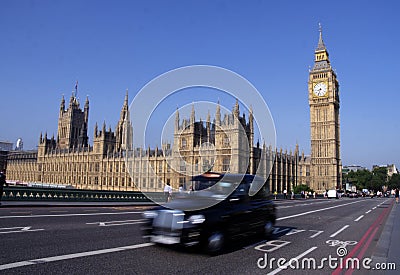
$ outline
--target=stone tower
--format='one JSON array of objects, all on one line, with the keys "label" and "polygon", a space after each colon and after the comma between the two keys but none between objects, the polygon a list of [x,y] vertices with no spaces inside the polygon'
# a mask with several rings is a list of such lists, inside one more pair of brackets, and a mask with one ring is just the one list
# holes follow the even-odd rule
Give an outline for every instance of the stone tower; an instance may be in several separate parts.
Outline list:
[{"label": "stone tower", "polygon": [[89,105],[89,101],[87,97],[85,103],[84,110],[81,109],[79,102],[73,92],[70,98],[69,104],[67,109],[65,109],[65,100],[63,95],[60,106],[58,124],[58,135],[57,140],[58,148],[62,150],[73,148],[84,147],[88,147],[88,125]]},{"label": "stone tower", "polygon": [[173,144],[174,165],[182,174],[191,175],[199,174],[208,171],[238,173],[253,173],[255,170],[255,165],[253,148],[254,136],[253,115],[251,110],[248,122],[244,114],[240,117],[239,104],[237,100],[231,113],[226,113],[221,119],[221,110],[219,102],[216,107],[215,119],[212,123],[209,112],[205,121],[196,121],[194,105],[192,107],[190,118],[181,120],[177,109],[175,116],[174,143]]},{"label": "stone tower", "polygon": [[314,53],[315,57],[313,68],[309,71],[308,92],[310,111],[311,145],[311,167],[310,171],[311,175],[311,188],[315,190],[321,191],[329,189],[335,189],[341,187],[341,170],[340,147],[340,131],[339,110],[340,106],[339,93],[339,85],[336,74],[330,64],[329,55],[322,38],[322,30],[320,25],[318,45]]},{"label": "stone tower", "polygon": [[116,137],[116,151],[132,150],[133,142],[133,131],[132,124],[130,120],[130,117],[128,101],[128,91],[126,91],[126,93],[123,106],[122,107],[120,115],[120,119],[117,124],[115,133]]}]

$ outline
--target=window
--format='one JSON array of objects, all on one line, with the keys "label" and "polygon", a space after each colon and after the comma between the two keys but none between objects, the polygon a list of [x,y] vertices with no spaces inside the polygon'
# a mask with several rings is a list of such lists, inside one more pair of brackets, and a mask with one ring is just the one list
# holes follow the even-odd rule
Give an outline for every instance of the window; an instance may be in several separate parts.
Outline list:
[{"label": "window", "polygon": [[229,170],[230,164],[230,159],[229,157],[225,157],[224,159],[223,157],[223,165],[222,170],[226,172],[227,171]]},{"label": "window", "polygon": [[186,138],[182,138],[181,141],[181,148],[186,148],[187,147],[187,143]]},{"label": "window", "polygon": [[158,172],[161,173],[162,173],[162,162],[159,162],[158,167]]},{"label": "window", "polygon": [[182,172],[186,171],[186,162],[183,160],[181,160],[180,163],[180,171],[184,171]]},{"label": "window", "polygon": [[230,141],[229,137],[228,137],[225,135],[223,139],[223,146],[225,147],[229,147]]}]

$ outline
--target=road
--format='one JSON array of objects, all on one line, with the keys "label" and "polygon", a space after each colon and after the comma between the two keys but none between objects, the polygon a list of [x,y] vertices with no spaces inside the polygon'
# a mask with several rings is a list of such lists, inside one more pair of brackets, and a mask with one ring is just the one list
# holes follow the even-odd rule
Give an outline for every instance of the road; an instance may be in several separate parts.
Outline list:
[{"label": "road", "polygon": [[[0,263],[0,273],[15,274],[181,274],[276,274],[280,272],[284,274],[365,274],[368,267],[375,271],[376,263],[369,261],[374,252],[385,222],[393,205],[393,199],[361,198],[355,199],[343,198],[338,200],[318,199],[276,201],[278,217],[273,239],[268,241],[254,237],[231,245],[224,254],[212,257],[194,250],[158,246],[148,242],[141,237],[140,228],[142,220],[141,214],[147,207],[133,206],[109,207],[70,207],[0,208],[0,236],[1,240]],[[400,269],[400,262],[395,263],[377,263],[384,267]],[[356,267],[358,261],[360,268],[346,268],[346,263]]]}]

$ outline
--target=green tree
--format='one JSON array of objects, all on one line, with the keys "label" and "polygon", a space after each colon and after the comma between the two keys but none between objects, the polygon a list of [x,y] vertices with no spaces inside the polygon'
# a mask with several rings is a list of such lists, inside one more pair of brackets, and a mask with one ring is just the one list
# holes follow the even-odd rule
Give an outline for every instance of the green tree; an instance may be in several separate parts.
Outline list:
[{"label": "green tree", "polygon": [[393,174],[390,178],[388,182],[388,187],[391,189],[400,188],[400,174]]},{"label": "green tree", "polygon": [[313,190],[308,186],[304,184],[300,185],[298,185],[294,187],[294,193],[299,194],[297,193],[301,193],[301,191],[309,191],[313,192]]},{"label": "green tree", "polygon": [[387,168],[385,167],[377,167],[379,168],[375,168],[372,172],[372,178],[370,182],[369,189],[377,191],[380,190],[382,190],[382,186],[386,185],[388,180],[387,172]]},{"label": "green tree", "polygon": [[344,180],[344,183],[348,182],[356,186],[358,190],[360,190],[364,188],[370,188],[368,187],[371,181],[373,174],[368,170],[358,170],[356,171],[351,171],[347,174],[343,176]]}]

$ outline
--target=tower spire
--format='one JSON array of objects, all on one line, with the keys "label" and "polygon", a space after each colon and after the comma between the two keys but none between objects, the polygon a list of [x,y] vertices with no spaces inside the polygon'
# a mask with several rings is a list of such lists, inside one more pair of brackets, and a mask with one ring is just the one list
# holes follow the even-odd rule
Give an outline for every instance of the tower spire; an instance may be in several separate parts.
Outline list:
[{"label": "tower spire", "polygon": [[320,22],[319,25],[319,39],[317,49],[317,51],[322,50],[326,50],[325,44],[324,44],[322,36],[322,27]]},{"label": "tower spire", "polygon": [[128,106],[128,89],[126,89],[126,92],[124,102],[124,106]]},{"label": "tower spire", "polygon": [[75,97],[77,97],[78,89],[78,81],[77,79],[75,86]]},{"label": "tower spire", "polygon": [[215,117],[216,123],[219,127],[221,124],[221,117],[220,104],[219,99],[217,105],[216,109],[216,113]]}]

